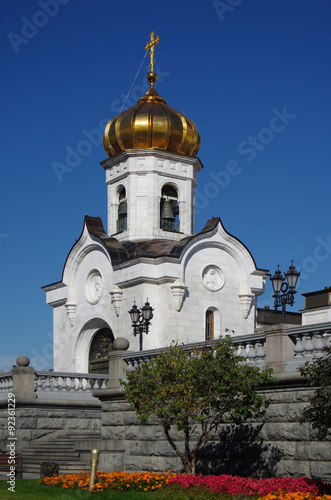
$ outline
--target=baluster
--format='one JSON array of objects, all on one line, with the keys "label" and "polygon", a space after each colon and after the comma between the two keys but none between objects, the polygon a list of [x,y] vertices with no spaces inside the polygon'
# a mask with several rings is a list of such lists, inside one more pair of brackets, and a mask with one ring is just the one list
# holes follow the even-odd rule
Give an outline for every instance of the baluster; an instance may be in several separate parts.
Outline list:
[{"label": "baluster", "polygon": [[311,335],[306,335],[306,339],[305,348],[304,346],[305,353],[304,357],[307,358],[311,358],[313,357],[314,345],[313,346]]},{"label": "baluster", "polygon": [[258,348],[256,354],[257,360],[259,364],[263,364],[264,362],[264,358],[266,357],[266,353],[264,349],[263,343],[258,343]]},{"label": "baluster", "polygon": [[245,361],[247,360],[248,356],[246,349],[246,345],[241,345],[239,346],[240,348],[240,357],[241,355],[244,359],[245,357]]},{"label": "baluster", "polygon": [[89,378],[87,378],[86,387],[86,391],[91,392],[92,388],[91,383],[91,379]]},{"label": "baluster", "polygon": [[63,377],[59,376],[57,379],[58,383],[58,391],[62,391],[66,389],[66,381]]},{"label": "baluster", "polygon": [[2,387],[3,391],[7,391],[8,383],[8,377],[5,377],[4,376],[3,381]]},{"label": "baluster", "polygon": [[322,358],[324,355],[323,351],[324,349],[322,338],[322,335],[318,334],[316,335],[315,352],[314,357],[317,358]]},{"label": "baluster", "polygon": [[303,354],[304,350],[301,337],[298,335],[296,338],[296,343],[294,349],[293,349],[295,353],[294,358],[298,358],[303,357]]},{"label": "baluster", "polygon": [[245,362],[247,360],[248,354],[247,356],[246,346],[241,344],[240,346],[239,344],[239,346],[240,351],[239,352],[241,357],[245,358]]},{"label": "baluster", "polygon": [[37,376],[37,385],[36,383],[37,389],[37,394],[39,390],[39,393],[42,389],[42,377],[38,375]]},{"label": "baluster", "polygon": [[331,346],[331,332],[329,331],[328,330],[325,334],[326,344],[325,343],[326,347],[327,347]]},{"label": "baluster", "polygon": [[0,383],[0,389],[1,391],[5,391],[6,381],[5,377],[2,377]]},{"label": "baluster", "polygon": [[258,358],[258,361],[263,361],[267,354],[266,353],[263,346],[262,342],[258,342],[257,345],[256,357]]},{"label": "baluster", "polygon": [[8,381],[9,385],[8,383],[9,387],[9,390],[12,390],[13,388],[13,379],[11,375],[9,378],[8,376]]},{"label": "baluster", "polygon": [[60,390],[59,385],[59,377],[54,377],[53,380],[53,391],[58,392]]},{"label": "baluster", "polygon": [[51,391],[51,382],[49,377],[47,376],[45,376],[45,383],[44,390],[47,391]]},{"label": "baluster", "polygon": [[82,378],[80,377],[78,378],[76,379],[78,379],[77,392],[83,392],[84,386],[83,388]]},{"label": "baluster", "polygon": [[254,345],[252,344],[247,344],[248,348],[247,359],[248,362],[254,362],[256,358],[256,354],[255,352]]},{"label": "baluster", "polygon": [[107,389],[106,381],[105,378],[102,382],[101,390],[102,389]]},{"label": "baluster", "polygon": [[46,376],[42,376],[40,377],[41,379],[41,387],[43,391],[45,391],[46,385]]},{"label": "baluster", "polygon": [[74,378],[70,377],[69,377],[67,379],[67,390],[70,391],[75,390],[75,383]]}]

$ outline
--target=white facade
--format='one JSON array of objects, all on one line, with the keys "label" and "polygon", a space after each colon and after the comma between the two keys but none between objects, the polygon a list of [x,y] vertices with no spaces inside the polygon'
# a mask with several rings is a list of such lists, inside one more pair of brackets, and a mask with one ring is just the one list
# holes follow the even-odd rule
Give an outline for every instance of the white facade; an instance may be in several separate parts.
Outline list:
[{"label": "white facade", "polygon": [[[197,172],[203,168],[199,159],[158,150],[149,150],[137,151],[131,150],[122,153],[113,158],[109,158],[101,164],[106,171],[106,181],[108,188],[108,235],[115,235],[120,241],[125,240],[150,239],[158,238],[167,239],[179,239],[194,234],[194,207],[195,189],[197,185]],[[176,233],[160,230],[160,204],[162,188],[167,185],[172,186],[178,193],[180,232]],[[119,234],[116,226],[119,204],[119,195],[122,188],[125,189],[128,207],[127,224],[127,229]]]},{"label": "white facade", "polygon": [[[95,334],[103,328],[110,328],[114,337],[126,337],[130,342],[130,350],[139,350],[139,337],[133,337],[129,312],[135,300],[138,307],[142,307],[148,299],[155,311],[149,334],[144,336],[144,350],[167,346],[174,340],[185,343],[205,340],[207,310],[213,312],[213,337],[224,335],[227,329],[234,335],[252,334],[256,325],[256,297],[264,292],[266,271],[257,269],[253,258],[245,246],[237,239],[226,232],[219,219],[211,219],[199,234],[194,235],[194,203],[197,172],[203,167],[198,159],[159,150],[124,151],[101,164],[106,170],[109,223],[107,235],[99,218],[85,217],[83,233],[71,250],[66,261],[61,282],[46,286],[47,303],[54,309],[54,371],[88,372],[89,366],[89,351]],[[178,194],[180,232],[166,231],[160,228],[160,200],[164,184],[172,186]],[[119,193],[124,186],[127,203],[127,227],[121,233],[116,232],[116,220],[119,204]]]}]

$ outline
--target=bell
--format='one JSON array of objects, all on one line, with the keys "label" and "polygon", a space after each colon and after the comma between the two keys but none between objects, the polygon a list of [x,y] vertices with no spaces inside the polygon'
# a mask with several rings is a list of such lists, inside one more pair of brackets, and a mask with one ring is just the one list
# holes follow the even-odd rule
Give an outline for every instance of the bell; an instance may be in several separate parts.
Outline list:
[{"label": "bell", "polygon": [[163,204],[161,216],[161,219],[170,219],[175,220],[175,218],[172,207],[171,201],[167,200],[165,200]]},{"label": "bell", "polygon": [[121,201],[119,205],[118,213],[118,217],[121,218],[123,218],[127,216],[127,201]]}]

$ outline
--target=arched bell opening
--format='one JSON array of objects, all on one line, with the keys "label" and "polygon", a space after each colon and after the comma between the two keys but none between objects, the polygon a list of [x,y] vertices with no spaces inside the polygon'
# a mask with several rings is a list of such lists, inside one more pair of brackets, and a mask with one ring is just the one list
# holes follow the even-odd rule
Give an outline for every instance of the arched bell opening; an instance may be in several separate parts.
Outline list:
[{"label": "arched bell opening", "polygon": [[117,228],[117,232],[122,232],[127,229],[127,206],[126,191],[124,187],[121,187],[119,191],[119,203],[118,207]]},{"label": "arched bell opening", "polygon": [[110,369],[108,368],[109,362],[108,357],[109,353],[112,349],[112,345],[114,340],[114,336],[112,330],[109,328],[102,328],[95,334],[90,347],[89,356],[89,373],[108,374]]},{"label": "arched bell opening", "polygon": [[172,186],[167,184],[162,188],[160,204],[160,228],[166,231],[179,232],[180,228],[179,213],[178,194],[176,189]]}]

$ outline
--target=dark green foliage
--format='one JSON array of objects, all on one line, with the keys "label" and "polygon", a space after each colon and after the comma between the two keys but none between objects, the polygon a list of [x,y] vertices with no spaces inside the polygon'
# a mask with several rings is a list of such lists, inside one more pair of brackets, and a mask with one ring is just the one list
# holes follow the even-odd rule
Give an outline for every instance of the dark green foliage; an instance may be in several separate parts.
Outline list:
[{"label": "dark green foliage", "polygon": [[[152,416],[162,425],[167,439],[180,458],[187,473],[195,473],[196,456],[206,443],[215,436],[217,430],[224,417],[235,423],[240,423],[253,416],[262,416],[267,406],[266,398],[256,391],[260,386],[274,381],[269,370],[262,371],[243,362],[243,358],[236,355],[229,337],[216,342],[211,349],[204,347],[200,349],[190,349],[174,344],[150,362],[139,365],[134,371],[128,374],[127,379],[123,384],[126,388],[126,399],[138,414],[143,423],[147,423]],[[173,427],[184,433],[184,449],[180,449],[171,434]]]},{"label": "dark green foliage", "polygon": [[300,373],[307,378],[310,386],[317,387],[317,389],[311,401],[310,406],[304,409],[303,416],[300,422],[310,422],[313,428],[317,430],[317,435],[318,439],[324,439],[331,430],[331,347],[325,348],[325,357],[316,359],[311,362],[307,362],[303,367],[299,368]]},{"label": "dark green foliage", "polygon": [[[168,499],[177,500],[215,500],[220,497],[208,489],[204,487],[196,487],[184,488],[178,485],[169,485],[155,492],[154,497],[158,500],[170,500]],[[231,495],[231,500],[234,498]]]}]

